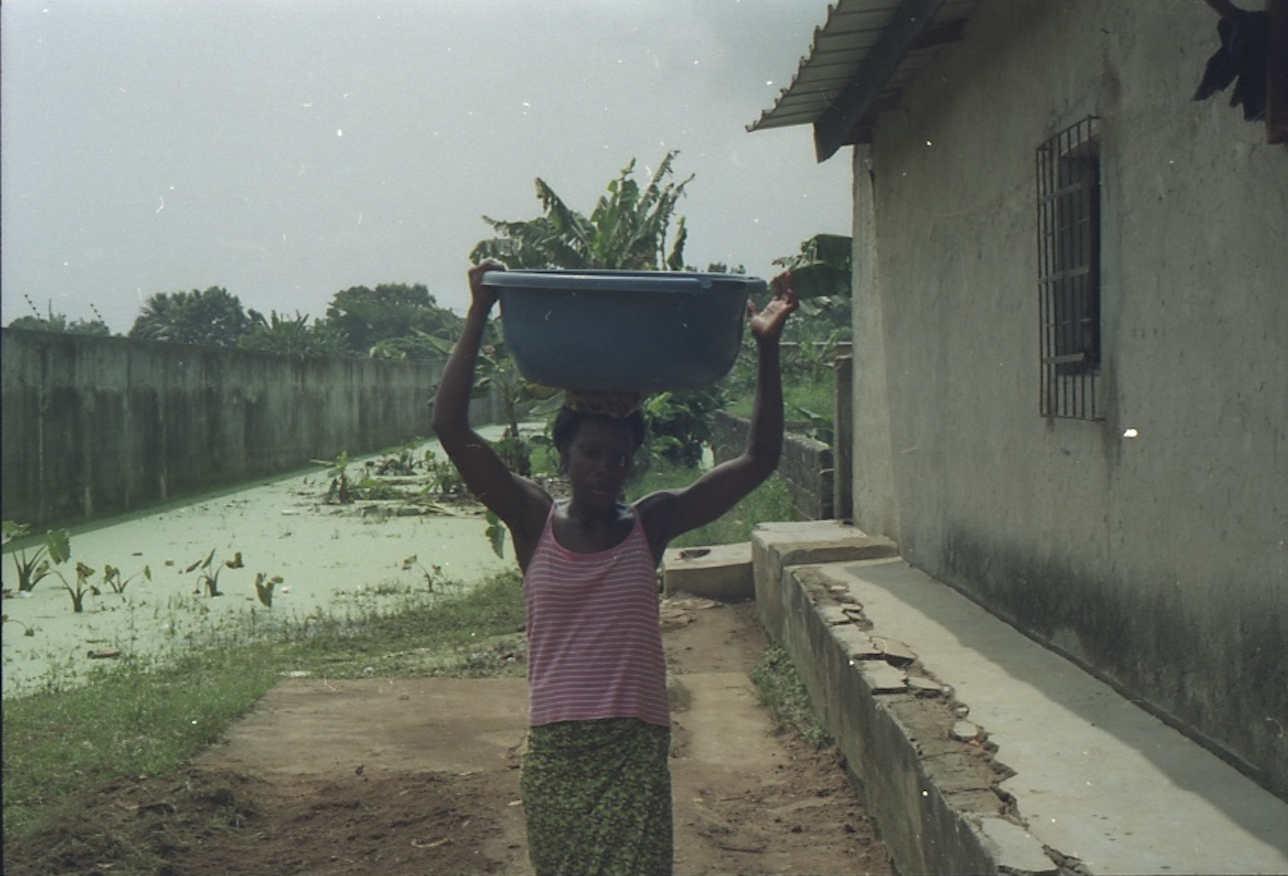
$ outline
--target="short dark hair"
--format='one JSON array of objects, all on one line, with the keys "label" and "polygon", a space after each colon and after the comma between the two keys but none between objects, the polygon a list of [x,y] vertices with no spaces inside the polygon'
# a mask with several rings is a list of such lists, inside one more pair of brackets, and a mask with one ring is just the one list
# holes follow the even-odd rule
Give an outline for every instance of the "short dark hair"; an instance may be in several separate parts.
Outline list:
[{"label": "short dark hair", "polygon": [[587,421],[596,420],[614,424],[623,423],[628,426],[632,440],[632,450],[636,451],[644,444],[645,424],[643,413],[637,410],[623,417],[613,417],[600,412],[574,410],[566,406],[560,408],[552,427],[552,440],[559,453],[566,453],[580,426]]}]

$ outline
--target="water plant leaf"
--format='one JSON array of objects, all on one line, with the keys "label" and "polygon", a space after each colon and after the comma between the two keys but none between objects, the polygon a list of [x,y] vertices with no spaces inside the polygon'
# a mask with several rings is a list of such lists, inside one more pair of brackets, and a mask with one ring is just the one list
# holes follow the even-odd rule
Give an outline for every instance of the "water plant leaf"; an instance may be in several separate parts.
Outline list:
[{"label": "water plant leaf", "polygon": [[71,536],[69,530],[63,529],[55,531],[49,531],[46,536],[46,548],[50,558],[56,564],[60,564],[68,560],[71,555],[70,542]]},{"label": "water plant leaf", "polygon": [[485,531],[493,550],[499,558],[504,559],[504,547],[506,535],[506,529],[500,518],[493,512],[489,510],[486,514],[486,518],[488,525]]},{"label": "water plant leaf", "polygon": [[269,578],[266,574],[261,572],[256,574],[255,586],[258,599],[266,608],[272,608],[273,594],[275,585],[283,580],[281,576],[276,576]]}]

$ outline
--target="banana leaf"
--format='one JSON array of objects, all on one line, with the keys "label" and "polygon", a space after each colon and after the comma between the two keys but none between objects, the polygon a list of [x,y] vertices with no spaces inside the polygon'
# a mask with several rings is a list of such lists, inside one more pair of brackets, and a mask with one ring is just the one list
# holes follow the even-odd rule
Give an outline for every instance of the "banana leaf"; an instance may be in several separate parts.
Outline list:
[{"label": "banana leaf", "polygon": [[851,277],[849,271],[842,271],[826,265],[814,263],[790,270],[791,281],[799,299],[804,300],[828,296],[837,297],[844,297],[850,294]]},{"label": "banana leaf", "polygon": [[801,243],[800,254],[774,261],[789,271],[798,296],[801,300],[823,297],[849,296],[851,289],[852,252],[852,239],[846,235],[820,234]]}]

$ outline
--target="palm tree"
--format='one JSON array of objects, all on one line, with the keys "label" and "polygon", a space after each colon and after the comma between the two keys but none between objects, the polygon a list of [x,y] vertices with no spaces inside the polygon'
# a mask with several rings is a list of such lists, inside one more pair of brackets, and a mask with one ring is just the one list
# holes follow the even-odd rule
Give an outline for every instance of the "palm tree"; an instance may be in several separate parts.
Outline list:
[{"label": "palm tree", "polygon": [[148,298],[130,330],[128,336],[136,339],[166,341],[174,343],[219,346],[235,346],[239,338],[250,329],[250,321],[239,299],[220,287],[211,287],[203,291],[195,289],[189,292],[157,293]]},{"label": "palm tree", "polygon": [[570,209],[544,180],[536,178],[537,196],[546,215],[526,221],[508,221],[482,217],[499,236],[479,242],[470,254],[472,259],[496,258],[517,269],[561,268],[566,269],[683,270],[683,249],[687,234],[683,217],[678,218],[668,252],[668,238],[676,205],[692,175],[677,183],[664,181],[670,176],[677,151],[670,151],[643,189],[634,181],[635,158],[611,181],[589,217]]}]

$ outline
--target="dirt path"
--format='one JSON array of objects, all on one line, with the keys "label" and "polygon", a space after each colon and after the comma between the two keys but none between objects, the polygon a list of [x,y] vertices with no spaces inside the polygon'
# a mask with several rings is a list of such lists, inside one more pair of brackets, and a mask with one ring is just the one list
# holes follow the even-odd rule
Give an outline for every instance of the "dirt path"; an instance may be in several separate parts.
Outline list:
[{"label": "dirt path", "polygon": [[[229,739],[194,763],[181,787],[124,786],[111,804],[119,819],[146,820],[154,843],[164,849],[173,876],[225,876],[233,874],[530,874],[517,781],[519,752],[524,737],[525,685],[520,679],[291,681],[280,683],[231,733]],[[782,873],[889,874],[888,861],[832,752],[820,752],[773,735],[769,716],[754,698],[747,674],[766,644],[752,604],[727,606],[700,600],[677,600],[664,605],[664,637],[671,666],[675,732],[676,873],[683,874]]]}]

